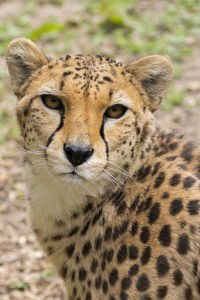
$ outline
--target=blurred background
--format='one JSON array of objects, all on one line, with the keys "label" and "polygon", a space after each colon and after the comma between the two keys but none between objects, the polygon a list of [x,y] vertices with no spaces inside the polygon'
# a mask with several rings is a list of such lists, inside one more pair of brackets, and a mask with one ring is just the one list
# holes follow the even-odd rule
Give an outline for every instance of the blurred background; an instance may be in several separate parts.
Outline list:
[{"label": "blurred background", "polygon": [[68,54],[103,54],[114,58],[126,64],[144,56],[154,54],[162,54],[169,57],[175,68],[175,78],[168,95],[159,112],[156,113],[158,125],[165,129],[175,128],[177,132],[183,132],[187,139],[194,139],[200,146],[200,49],[200,0],[80,0],[0,0],[0,215],[0,300],[17,299],[36,299],[40,300],[53,299],[63,299],[63,286],[45,257],[31,231],[28,220],[26,203],[24,199],[25,189],[21,167],[21,156],[19,148],[21,141],[14,114],[16,100],[11,91],[4,59],[5,49],[10,41],[18,36],[28,37],[38,44],[44,51],[52,56],[64,56]]}]

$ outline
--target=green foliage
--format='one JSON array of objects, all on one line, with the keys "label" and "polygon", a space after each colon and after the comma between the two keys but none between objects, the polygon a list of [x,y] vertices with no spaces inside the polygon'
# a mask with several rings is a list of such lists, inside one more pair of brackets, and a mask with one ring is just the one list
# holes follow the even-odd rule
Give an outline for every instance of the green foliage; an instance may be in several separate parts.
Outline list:
[{"label": "green foliage", "polygon": [[29,285],[27,283],[19,281],[20,282],[18,282],[8,285],[8,289],[11,290],[16,290],[23,291],[29,288]]},{"label": "green foliage", "polygon": [[27,36],[32,40],[35,41],[39,39],[52,40],[56,39],[63,30],[65,27],[65,25],[60,23],[52,22],[47,22],[29,32]]},{"label": "green foliage", "polygon": [[187,91],[186,89],[179,91],[176,90],[174,86],[175,85],[172,85],[169,90],[167,97],[167,98],[164,102],[161,108],[163,109],[161,110],[170,111],[175,106],[181,105],[183,101],[185,94],[186,96]]},{"label": "green foliage", "polygon": [[[177,61],[181,61],[185,55],[191,52],[190,46],[187,42],[187,37],[200,35],[200,20],[199,16],[200,10],[200,5],[195,4],[195,1],[187,0],[179,0],[173,3],[168,4],[162,12],[155,14],[152,10],[152,16],[149,15],[149,12],[145,12],[137,11],[137,1],[94,1],[90,0],[88,3],[88,11],[92,14],[99,14],[99,20],[91,32],[91,35],[97,35],[99,37],[98,28],[101,28],[102,33],[101,37],[105,39],[107,38],[112,39],[116,47],[123,49],[124,53],[131,53],[141,55],[155,53],[168,55]],[[152,6],[156,3],[152,1]],[[103,41],[99,40],[99,44]]]},{"label": "green foliage", "polygon": [[54,276],[55,273],[54,272],[52,269],[48,269],[46,270],[45,270],[38,276],[37,281],[41,281],[45,279],[46,278]]}]

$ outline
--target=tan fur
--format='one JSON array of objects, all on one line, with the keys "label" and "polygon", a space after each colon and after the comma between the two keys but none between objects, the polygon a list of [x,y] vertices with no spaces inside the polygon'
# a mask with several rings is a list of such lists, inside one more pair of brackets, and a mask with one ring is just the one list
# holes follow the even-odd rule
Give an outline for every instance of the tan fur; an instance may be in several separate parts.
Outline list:
[{"label": "tan fur", "polygon": [[[68,300],[90,300],[94,299],[123,300],[131,299],[148,300],[160,299],[179,300],[200,300],[200,270],[199,266],[200,240],[199,234],[200,226],[199,218],[200,202],[200,153],[192,144],[184,142],[181,138],[155,129],[153,111],[157,109],[173,77],[173,69],[167,59],[161,56],[146,57],[126,67],[107,58],[96,56],[75,56],[57,60],[46,58],[33,43],[25,39],[16,39],[8,47],[6,58],[14,91],[18,95],[17,116],[24,141],[25,155],[25,168],[31,217],[33,228],[46,252],[65,282]],[[92,156],[75,167],[66,156],[65,144],[93,149]],[[53,110],[45,106],[41,99],[44,94],[56,95],[62,102],[62,110]],[[117,119],[109,118],[106,114],[107,109],[119,103],[127,108],[125,114]],[[29,71],[24,73],[22,65],[27,67]]]}]

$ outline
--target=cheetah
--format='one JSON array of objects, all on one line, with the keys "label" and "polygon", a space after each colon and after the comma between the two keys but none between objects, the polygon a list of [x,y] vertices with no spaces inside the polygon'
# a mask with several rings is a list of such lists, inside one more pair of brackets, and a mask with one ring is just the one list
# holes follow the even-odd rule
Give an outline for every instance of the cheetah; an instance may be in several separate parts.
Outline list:
[{"label": "cheetah", "polygon": [[27,39],[19,38],[11,42],[5,54],[13,90],[18,99],[16,107],[17,118],[24,142],[24,164],[27,186],[27,195],[33,229],[44,250],[64,281],[66,288],[66,300],[152,300],[157,299],[180,300],[200,300],[200,152],[193,143],[184,141],[183,137],[156,128],[154,114],[162,101],[173,78],[173,67],[167,58],[158,55],[142,58],[127,66],[102,56],[83,56],[79,55],[56,59],[47,57],[34,43]]}]

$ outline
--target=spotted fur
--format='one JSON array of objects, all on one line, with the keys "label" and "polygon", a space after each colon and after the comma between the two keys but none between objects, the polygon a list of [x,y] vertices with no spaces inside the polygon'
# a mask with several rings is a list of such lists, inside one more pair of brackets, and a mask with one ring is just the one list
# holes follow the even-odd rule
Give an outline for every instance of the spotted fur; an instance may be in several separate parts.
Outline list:
[{"label": "spotted fur", "polygon": [[[68,300],[90,300],[94,299],[123,300],[133,299],[146,300],[162,299],[175,300],[200,300],[200,220],[200,153],[193,143],[185,142],[182,138],[155,129],[153,113],[158,107],[167,90],[173,75],[172,67],[166,58],[158,56],[147,57],[126,67],[108,58],[97,56],[67,56],[62,59],[48,59],[31,41],[24,39],[16,39],[9,45],[6,58],[14,92],[18,96],[17,109],[17,116],[24,141],[25,156],[24,161],[27,183],[31,218],[34,230],[41,244],[66,284]],[[74,167],[66,156],[65,144],[91,147],[94,151],[85,162]],[[64,105],[62,110],[52,110],[44,106],[41,100],[43,93],[59,97]],[[126,113],[118,119],[109,119],[105,113],[108,107],[119,103],[127,107]]]}]

